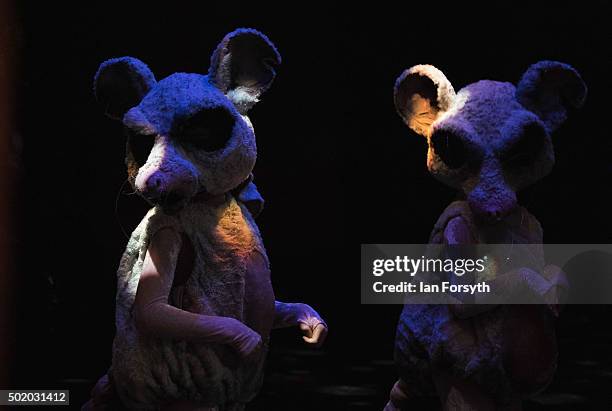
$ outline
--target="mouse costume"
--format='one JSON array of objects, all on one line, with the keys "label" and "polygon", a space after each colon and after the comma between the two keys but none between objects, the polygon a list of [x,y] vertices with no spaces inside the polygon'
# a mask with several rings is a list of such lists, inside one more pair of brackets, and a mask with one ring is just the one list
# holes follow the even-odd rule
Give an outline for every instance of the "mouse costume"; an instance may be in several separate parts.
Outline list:
[{"label": "mouse costume", "polygon": [[325,337],[326,325],[316,312],[305,304],[276,302],[271,283],[268,259],[255,218],[262,208],[263,200],[253,182],[252,172],[257,154],[254,130],[247,113],[273,81],[281,56],[266,36],[252,29],[240,29],[226,35],[213,54],[208,74],[176,73],[158,81],[144,63],[132,57],[111,59],[102,64],[94,80],[95,95],[109,116],[122,121],[127,137],[126,161],[129,181],[137,192],[154,206],[131,235],[117,273],[116,328],[111,368],[94,389],[92,399],[84,408],[97,409],[114,402],[132,410],[184,409],[239,410],[256,395],[263,381],[263,370],[271,329],[281,327],[300,326],[308,343],[319,344]]},{"label": "mouse costume", "polygon": [[449,205],[436,223],[429,242],[438,245],[512,244],[517,250],[528,249],[529,265],[508,268],[508,272],[497,273],[492,280],[509,292],[524,290],[541,299],[542,305],[481,305],[469,304],[427,305],[405,305],[397,329],[395,352],[400,378],[391,391],[390,400],[385,409],[391,411],[410,406],[412,397],[437,393],[441,398],[444,409],[500,409],[504,407],[520,407],[520,400],[541,391],[551,380],[555,370],[557,353],[553,319],[558,313],[557,304],[558,290],[568,286],[563,274],[556,266],[546,266],[540,248],[527,244],[543,244],[542,228],[536,218],[517,204],[516,192],[548,174],[555,162],[551,134],[566,118],[569,109],[582,106],[586,96],[586,86],[575,69],[560,62],[542,61],[530,66],[516,86],[510,83],[484,80],[468,85],[456,93],[442,71],[430,65],[417,65],[403,72],[395,84],[394,97],[397,112],[408,127],[428,140],[427,167],[434,177],[459,191],[460,200]]}]

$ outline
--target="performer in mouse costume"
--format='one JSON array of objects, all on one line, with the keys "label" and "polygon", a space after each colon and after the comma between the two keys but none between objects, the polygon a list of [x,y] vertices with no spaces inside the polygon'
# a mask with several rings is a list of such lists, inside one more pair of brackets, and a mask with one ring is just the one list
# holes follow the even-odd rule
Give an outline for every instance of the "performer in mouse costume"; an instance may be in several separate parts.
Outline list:
[{"label": "performer in mouse costume", "polygon": [[271,85],[281,59],[276,49],[266,36],[252,29],[239,29],[225,36],[213,54],[208,74],[175,73],[157,82],[145,63],[131,57],[114,58],[101,64],[94,81],[94,93],[108,116],[122,122],[127,136],[126,162],[129,180],[135,190],[154,206],[131,235],[117,273],[116,328],[111,368],[94,389],[87,409],[123,408],[133,410],[241,410],[257,393],[262,383],[264,365],[271,328],[298,326],[306,343],[317,346],[323,342],[328,329],[320,316],[308,304],[275,302],[266,252],[254,219],[261,210],[263,201],[252,181],[252,171],[257,155],[254,131],[247,113]]},{"label": "performer in mouse costume", "polygon": [[537,267],[517,267],[507,272],[500,272],[494,280],[510,288],[520,287],[542,299],[542,305],[485,305],[463,304],[433,305],[405,305],[397,329],[395,352],[400,378],[393,388],[385,411],[410,409],[411,400],[418,395],[439,395],[445,410],[521,410],[521,399],[545,389],[556,369],[557,351],[553,320],[558,313],[559,296],[567,286],[563,273],[557,267],[545,265],[541,248],[527,245],[544,243],[542,229],[535,217],[517,203],[516,191],[549,174],[554,162],[551,133],[565,121],[568,108],[580,107],[586,98],[586,87],[579,75],[572,67],[558,62],[542,61],[530,66],[517,85],[487,80],[474,83],[455,93],[450,83],[441,71],[430,65],[419,65],[406,70],[396,82],[394,95],[396,108],[403,121],[415,132],[428,139],[427,167],[437,179],[459,190],[459,200],[450,204],[438,219],[429,241],[437,245],[512,244],[516,247],[530,247]]}]

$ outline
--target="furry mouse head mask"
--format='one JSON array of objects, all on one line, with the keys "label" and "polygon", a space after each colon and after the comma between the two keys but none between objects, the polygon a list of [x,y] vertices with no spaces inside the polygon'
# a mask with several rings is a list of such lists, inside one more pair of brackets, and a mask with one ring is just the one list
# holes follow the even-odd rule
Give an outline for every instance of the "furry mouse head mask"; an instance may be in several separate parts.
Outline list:
[{"label": "furry mouse head mask", "polygon": [[404,121],[413,131],[426,137],[428,141],[427,167],[437,179],[463,192],[474,214],[489,222],[499,221],[517,206],[516,192],[546,175],[552,168],[554,161],[551,133],[565,121],[568,108],[579,107],[584,103],[587,89],[579,74],[571,66],[558,62],[542,61],[530,66],[516,86],[510,83],[485,80],[468,85],[456,93],[451,84],[440,70],[430,65],[417,65],[405,71],[396,81],[394,95],[396,109]]},{"label": "furry mouse head mask", "polygon": [[246,114],[273,82],[281,58],[275,47],[265,35],[253,29],[238,29],[224,37],[212,55],[208,75],[192,73],[175,73],[159,81],[142,61],[132,57],[114,58],[101,63],[94,80],[94,90],[96,98],[108,116],[123,123],[127,136],[127,151],[126,160],[129,181],[137,192],[150,201],[169,209],[178,209],[197,194],[218,195],[230,191],[243,184],[249,177],[255,163],[257,153],[254,130]]}]

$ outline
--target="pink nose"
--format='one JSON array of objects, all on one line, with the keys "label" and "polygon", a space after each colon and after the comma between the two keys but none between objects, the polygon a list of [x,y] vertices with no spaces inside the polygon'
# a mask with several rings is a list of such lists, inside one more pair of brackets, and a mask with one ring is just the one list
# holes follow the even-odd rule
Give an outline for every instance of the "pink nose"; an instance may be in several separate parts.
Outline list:
[{"label": "pink nose", "polygon": [[478,214],[486,220],[489,221],[494,222],[501,221],[505,216],[509,214],[511,210],[507,209],[503,209],[494,208],[492,209],[478,210]]},{"label": "pink nose", "polygon": [[475,216],[482,219],[487,222],[492,223],[498,222],[502,220],[511,213],[516,208],[517,204],[516,194],[510,190],[497,191],[491,195],[482,195],[485,194],[476,190],[474,191],[468,197],[468,201],[471,209]]},{"label": "pink nose", "polygon": [[155,172],[147,179],[141,192],[143,196],[150,200],[156,200],[160,198],[164,194],[163,179],[159,172]]},{"label": "pink nose", "polygon": [[151,202],[158,203],[162,205],[170,205],[176,203],[182,199],[186,198],[193,194],[192,189],[191,180],[177,178],[173,175],[168,175],[158,170],[149,176],[145,181],[143,189],[140,190],[142,195]]}]

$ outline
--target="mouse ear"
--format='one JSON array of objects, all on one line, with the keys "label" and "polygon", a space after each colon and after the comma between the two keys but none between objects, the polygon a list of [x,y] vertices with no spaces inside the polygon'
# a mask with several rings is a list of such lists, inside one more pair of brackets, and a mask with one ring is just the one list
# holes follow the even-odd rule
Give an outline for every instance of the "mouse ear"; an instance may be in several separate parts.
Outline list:
[{"label": "mouse ear", "polygon": [[217,47],[211,58],[211,65],[209,69],[209,80],[232,100],[240,112],[244,114],[258,101],[260,96],[269,88],[276,75],[276,68],[281,62],[281,57],[273,44],[264,34],[252,29],[240,28],[226,35]]},{"label": "mouse ear", "polygon": [[580,108],[584,103],[587,92],[587,87],[577,71],[569,65],[553,61],[541,61],[529,67],[522,77],[517,86],[516,93],[516,98],[524,107],[538,115],[550,132],[565,122],[568,108]]},{"label": "mouse ear", "polygon": [[416,65],[404,71],[396,81],[394,91],[394,100],[396,109],[398,113],[409,127],[418,134],[428,137],[431,132],[431,126],[441,113],[449,109],[455,97],[455,92],[451,84],[442,72],[432,65]]},{"label": "mouse ear", "polygon": [[126,111],[132,107],[138,104],[156,82],[154,75],[146,65],[141,61],[132,57],[122,57],[107,60],[101,64],[94,78],[94,92],[96,99],[104,108],[105,114],[114,119],[121,120]]}]

